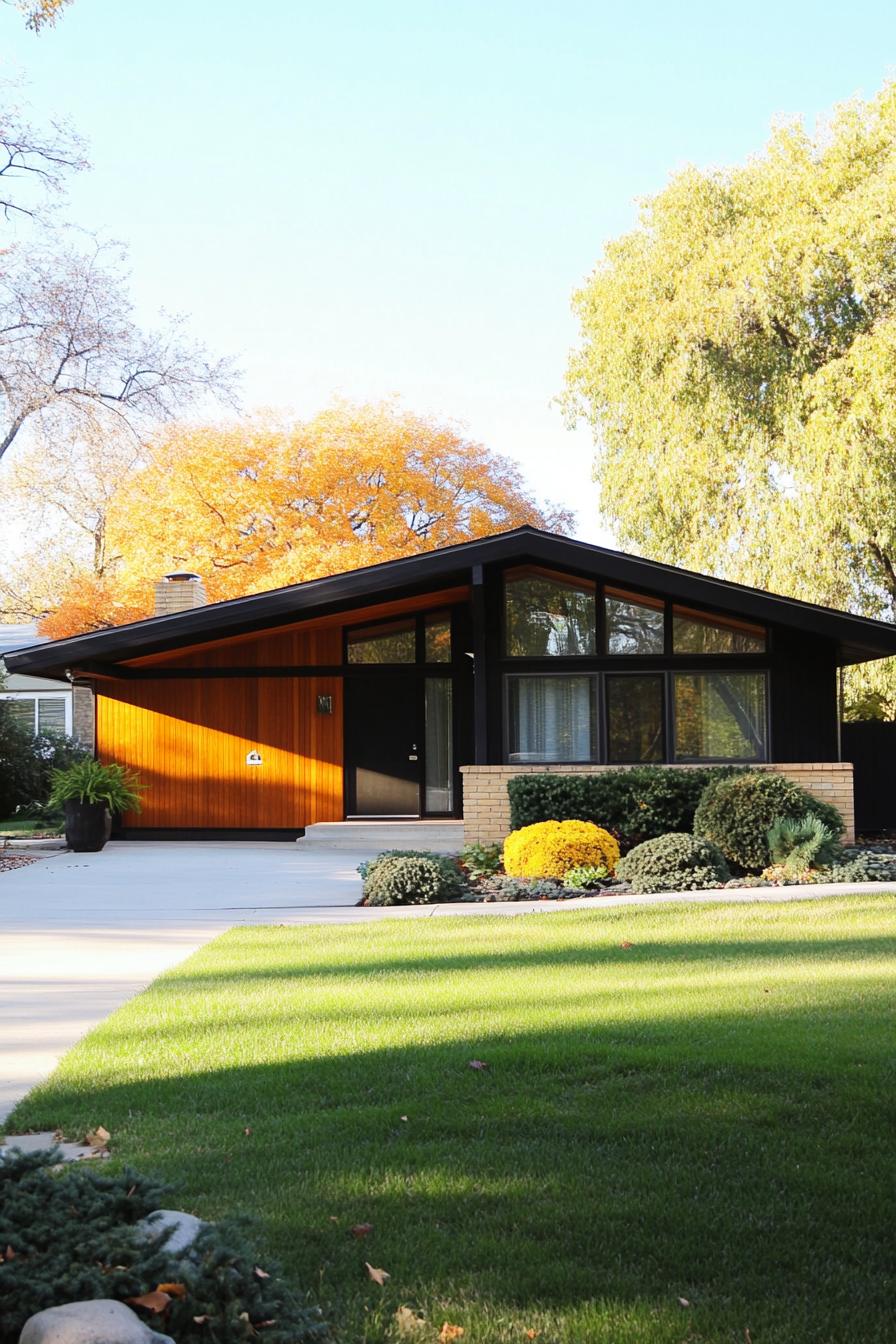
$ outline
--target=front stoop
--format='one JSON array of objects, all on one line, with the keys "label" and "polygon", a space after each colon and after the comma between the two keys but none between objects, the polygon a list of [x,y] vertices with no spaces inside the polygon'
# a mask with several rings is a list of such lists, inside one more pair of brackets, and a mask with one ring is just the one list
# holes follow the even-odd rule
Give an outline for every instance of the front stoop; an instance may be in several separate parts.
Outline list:
[{"label": "front stoop", "polygon": [[372,855],[388,849],[413,849],[442,854],[460,853],[464,843],[464,822],[459,820],[409,820],[405,821],[353,820],[343,822],[317,823],[306,828],[305,835],[296,842],[304,849],[353,851]]}]

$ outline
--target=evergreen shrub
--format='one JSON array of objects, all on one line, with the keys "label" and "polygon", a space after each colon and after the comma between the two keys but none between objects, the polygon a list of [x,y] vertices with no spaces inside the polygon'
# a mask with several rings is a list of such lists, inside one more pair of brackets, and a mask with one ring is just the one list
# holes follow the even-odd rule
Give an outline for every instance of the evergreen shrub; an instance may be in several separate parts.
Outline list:
[{"label": "evergreen shrub", "polygon": [[634,893],[657,893],[666,891],[695,890],[721,886],[730,879],[731,874],[723,852],[711,841],[684,833],[671,833],[643,842],[634,848],[621,860],[617,869],[617,876],[629,883]]},{"label": "evergreen shrub", "polygon": [[461,899],[466,889],[462,876],[454,863],[445,857],[431,854],[407,855],[394,854],[382,857],[368,867],[363,889],[365,904],[373,906],[388,906],[448,902]]},{"label": "evergreen shrub", "polygon": [[576,820],[550,820],[530,825],[511,833],[504,842],[504,869],[509,876],[562,879],[571,868],[583,866],[602,866],[612,873],[619,859],[619,846],[615,838],[605,829],[591,822]]},{"label": "evergreen shrub", "polygon": [[[125,1301],[172,1282],[183,1286],[183,1297],[173,1295],[164,1313],[143,1316],[154,1329],[184,1344],[247,1344],[258,1335],[270,1344],[309,1344],[329,1337],[319,1311],[302,1303],[278,1277],[277,1268],[252,1249],[243,1230],[234,1223],[207,1226],[188,1253],[173,1256],[166,1251],[167,1231],[147,1240],[134,1225],[152,1210],[170,1206],[169,1188],[130,1169],[108,1176],[95,1164],[74,1164],[57,1173],[51,1170],[59,1155],[52,1151],[28,1154],[7,1154],[0,1162],[0,1242],[4,1253],[0,1263],[0,1341],[15,1341],[28,1317],[44,1309],[70,1302],[106,1298]],[[254,1270],[260,1264],[270,1277],[262,1278]]]},{"label": "evergreen shrub", "polygon": [[780,774],[769,771],[756,771],[710,782],[696,809],[693,829],[695,834],[713,841],[724,853],[730,864],[745,871],[762,871],[770,864],[769,831],[779,819],[801,820],[810,815],[818,818],[829,830],[831,843],[840,842],[844,829],[843,819],[836,808],[815,798],[800,785]]},{"label": "evergreen shrub", "polygon": [[695,808],[709,782],[743,771],[741,767],[678,768],[667,766],[637,766],[631,768],[607,770],[593,775],[552,773],[519,775],[508,780],[512,831],[546,820],[580,820],[598,823],[617,835],[623,852],[644,840],[673,831],[692,831]]}]

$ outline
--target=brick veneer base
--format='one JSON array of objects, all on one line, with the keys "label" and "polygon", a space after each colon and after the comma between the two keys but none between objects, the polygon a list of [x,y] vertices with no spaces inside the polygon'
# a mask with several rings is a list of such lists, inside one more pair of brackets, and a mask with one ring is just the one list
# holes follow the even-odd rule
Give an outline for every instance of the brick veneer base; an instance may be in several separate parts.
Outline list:
[{"label": "brick veneer base", "polygon": [[[508,780],[519,775],[543,773],[576,774],[595,774],[626,767],[585,765],[514,765],[474,766],[461,766],[463,779],[464,828],[465,843],[501,843],[510,829],[510,808],[507,786]],[[853,767],[849,762],[833,763],[779,763],[755,767],[779,772],[803,786],[812,795],[835,806],[844,818],[847,842],[854,842]],[[685,769],[690,767],[678,766],[668,768]]]}]

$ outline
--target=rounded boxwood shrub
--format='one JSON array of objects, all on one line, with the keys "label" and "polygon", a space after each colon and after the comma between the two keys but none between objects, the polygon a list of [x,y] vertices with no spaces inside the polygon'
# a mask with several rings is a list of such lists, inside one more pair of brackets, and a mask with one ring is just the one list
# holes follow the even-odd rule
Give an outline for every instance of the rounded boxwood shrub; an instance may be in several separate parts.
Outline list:
[{"label": "rounded boxwood shrub", "polygon": [[718,780],[708,785],[696,809],[694,821],[694,834],[713,841],[722,851],[731,864],[745,871],[761,871],[770,864],[769,831],[780,817],[800,821],[808,814],[817,817],[830,830],[832,840],[839,841],[844,831],[843,819],[836,808],[815,798],[800,785],[778,773],[756,771]]},{"label": "rounded boxwood shrub", "polygon": [[457,868],[448,860],[438,855],[415,855],[393,855],[384,857],[369,867],[364,884],[364,898],[367,905],[387,906],[447,902],[461,899],[466,887]]},{"label": "rounded boxwood shrub", "polygon": [[619,844],[610,833],[592,822],[569,820],[536,823],[511,833],[504,842],[504,869],[511,876],[562,879],[570,869],[582,866],[602,866],[612,873],[619,860]]},{"label": "rounded boxwood shrub", "polygon": [[731,874],[724,855],[718,846],[706,839],[679,832],[673,832],[644,842],[632,849],[620,862],[617,869],[617,876],[628,882],[635,893],[655,893],[668,891],[695,890],[720,886],[731,878]]}]

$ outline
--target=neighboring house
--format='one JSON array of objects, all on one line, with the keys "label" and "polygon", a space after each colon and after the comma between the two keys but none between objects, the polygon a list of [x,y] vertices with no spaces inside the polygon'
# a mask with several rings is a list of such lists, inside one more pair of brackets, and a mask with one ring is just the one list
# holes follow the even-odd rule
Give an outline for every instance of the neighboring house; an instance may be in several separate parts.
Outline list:
[{"label": "neighboring house", "polygon": [[851,826],[851,766],[839,762],[838,668],[896,654],[896,627],[692,573],[526,527],[500,535],[228,602],[205,605],[196,575],[172,575],[158,588],[184,611],[20,651],[7,660],[13,673],[60,678],[67,671],[93,685],[97,698],[97,745],[100,756],[136,768],[147,787],[142,815],[126,819],[134,832],[294,834],[312,823],[354,817],[462,816],[472,836],[489,837],[506,829],[506,777],[541,768],[597,769],[633,763],[745,762],[783,770],[841,806]]},{"label": "neighboring house", "polygon": [[[91,749],[94,744],[93,697],[89,687],[75,689],[68,680],[26,675],[7,672],[5,683],[0,690],[0,698],[9,702],[13,716],[27,730],[35,734],[50,732],[77,736]],[[16,649],[49,642],[38,634],[36,623],[16,625],[0,625],[0,662],[5,663],[5,655]]]}]

